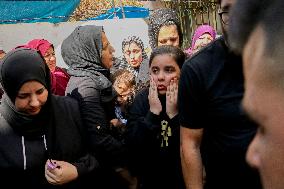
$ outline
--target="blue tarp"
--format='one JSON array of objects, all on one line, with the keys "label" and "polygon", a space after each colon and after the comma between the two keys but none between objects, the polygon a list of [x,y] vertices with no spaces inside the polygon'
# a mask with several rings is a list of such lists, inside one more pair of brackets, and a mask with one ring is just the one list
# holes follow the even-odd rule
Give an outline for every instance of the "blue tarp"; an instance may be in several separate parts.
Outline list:
[{"label": "blue tarp", "polygon": [[93,18],[88,19],[91,20],[100,20],[109,19],[113,19],[114,17],[115,16],[121,19],[122,17],[123,19],[123,13],[124,11],[125,18],[144,18],[149,16],[149,9],[145,8],[129,6],[124,6],[123,9],[120,7],[112,8],[108,10],[107,11],[106,13]]},{"label": "blue tarp", "polygon": [[8,0],[0,0],[0,24],[16,23],[27,22],[25,23],[42,22],[49,22],[56,23],[66,21],[68,20],[68,16],[72,13],[79,4],[81,0],[43,0],[33,1],[35,0],[30,1],[18,0],[14,1]]}]

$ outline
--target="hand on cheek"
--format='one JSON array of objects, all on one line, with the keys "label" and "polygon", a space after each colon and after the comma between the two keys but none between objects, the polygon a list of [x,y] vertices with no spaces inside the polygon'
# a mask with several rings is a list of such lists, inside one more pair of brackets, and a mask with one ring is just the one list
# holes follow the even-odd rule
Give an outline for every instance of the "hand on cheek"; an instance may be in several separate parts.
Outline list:
[{"label": "hand on cheek", "polygon": [[171,80],[169,86],[167,87],[166,98],[166,112],[170,119],[171,119],[178,114],[177,102],[178,88],[178,80],[179,79],[175,78]]},{"label": "hand on cheek", "polygon": [[158,97],[158,92],[156,84],[151,76],[150,81],[150,85],[148,98],[150,107],[150,111],[154,114],[159,115],[162,110],[162,106],[160,101]]}]

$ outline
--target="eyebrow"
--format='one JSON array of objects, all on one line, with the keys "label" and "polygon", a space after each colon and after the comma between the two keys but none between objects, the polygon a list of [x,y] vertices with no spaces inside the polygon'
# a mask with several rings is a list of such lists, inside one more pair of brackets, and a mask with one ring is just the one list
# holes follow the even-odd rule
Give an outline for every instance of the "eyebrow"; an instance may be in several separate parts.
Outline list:
[{"label": "eyebrow", "polygon": [[175,67],[171,65],[167,66],[164,67],[166,68],[171,68],[175,69]]},{"label": "eyebrow", "polygon": [[[18,95],[28,95],[32,93],[29,92],[19,92]],[[45,89],[44,85],[43,87],[35,91],[38,92]]]}]

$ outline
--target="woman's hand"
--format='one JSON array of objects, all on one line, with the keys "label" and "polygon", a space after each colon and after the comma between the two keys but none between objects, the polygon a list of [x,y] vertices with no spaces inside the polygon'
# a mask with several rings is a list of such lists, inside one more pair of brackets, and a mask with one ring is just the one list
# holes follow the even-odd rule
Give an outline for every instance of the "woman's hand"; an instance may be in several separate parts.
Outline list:
[{"label": "woman's hand", "polygon": [[111,127],[114,126],[112,127],[117,127],[118,128],[123,126],[124,124],[118,119],[112,119],[110,122]]},{"label": "woman's hand", "polygon": [[150,79],[150,85],[148,98],[150,107],[150,111],[154,114],[158,115],[160,114],[162,110],[162,106],[160,101],[158,97],[158,94],[157,87],[152,77]]},{"label": "woman's hand", "polygon": [[178,80],[179,79],[175,78],[174,79],[170,81],[170,85],[167,87],[166,98],[166,112],[170,119],[171,119],[178,114],[177,100],[178,90]]},{"label": "woman's hand", "polygon": [[51,160],[47,160],[45,167],[45,176],[47,180],[50,184],[57,185],[61,185],[72,181],[73,180],[77,179],[78,175],[77,168],[73,165],[70,163],[63,161]]}]

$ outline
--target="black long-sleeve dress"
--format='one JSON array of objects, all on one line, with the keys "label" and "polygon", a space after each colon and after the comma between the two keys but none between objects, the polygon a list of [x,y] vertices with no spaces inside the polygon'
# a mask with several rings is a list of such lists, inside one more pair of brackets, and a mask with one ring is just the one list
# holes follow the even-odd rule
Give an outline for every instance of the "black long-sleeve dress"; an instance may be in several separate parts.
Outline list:
[{"label": "black long-sleeve dress", "polygon": [[129,147],[130,156],[129,156],[132,166],[132,170],[138,177],[142,189],[158,188],[179,189],[184,188],[181,168],[179,146],[179,126],[178,115],[171,119],[166,115],[166,100],[165,96],[159,96],[163,109],[159,116],[150,112],[150,108],[148,98],[149,90],[146,89],[137,94],[131,108],[130,108],[127,126],[126,139],[127,146]]}]

